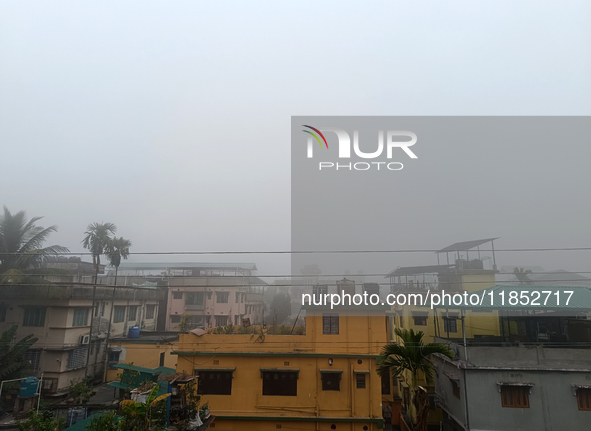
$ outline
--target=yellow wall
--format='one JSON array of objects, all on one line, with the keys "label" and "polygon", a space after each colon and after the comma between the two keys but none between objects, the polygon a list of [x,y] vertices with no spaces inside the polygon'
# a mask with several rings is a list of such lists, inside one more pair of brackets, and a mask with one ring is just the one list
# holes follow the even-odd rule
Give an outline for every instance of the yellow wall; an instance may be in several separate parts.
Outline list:
[{"label": "yellow wall", "polygon": [[[261,430],[276,429],[276,424],[281,424],[283,429],[329,429],[334,422],[338,429],[377,429],[377,422],[382,416],[381,380],[376,371],[376,358],[387,339],[387,321],[384,315],[364,316],[361,313],[339,314],[339,334],[322,334],[322,313],[308,311],[305,335],[271,335],[209,334],[199,337],[193,334],[180,335],[177,371],[191,373],[200,368],[217,369],[233,369],[232,395],[203,395],[201,403],[208,403],[212,414],[216,416],[216,429],[234,430],[253,429]],[[262,395],[261,368],[298,369],[297,396],[274,396]],[[339,391],[323,391],[320,369],[343,370]],[[368,371],[365,389],[356,389],[355,371]],[[271,420],[265,421],[249,421],[249,417],[263,417]],[[333,364],[329,366],[329,358],[333,360]],[[288,417],[296,418],[287,422]]]},{"label": "yellow wall", "polygon": [[[121,348],[119,363],[123,363],[128,364],[132,363],[136,366],[153,369],[160,366],[160,357],[161,353],[165,353],[165,357],[164,366],[169,368],[176,369],[178,356],[170,354],[178,345],[173,346],[173,344],[165,343],[160,344],[131,342],[127,341],[109,343],[110,347]],[[118,375],[123,371],[119,369],[109,369],[107,373],[107,382],[120,380]]]}]

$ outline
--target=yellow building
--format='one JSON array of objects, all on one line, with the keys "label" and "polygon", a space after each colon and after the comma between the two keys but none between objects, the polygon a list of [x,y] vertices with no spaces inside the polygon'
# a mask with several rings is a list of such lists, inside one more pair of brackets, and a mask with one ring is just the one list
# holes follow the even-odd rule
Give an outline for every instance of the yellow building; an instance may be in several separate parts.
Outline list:
[{"label": "yellow building", "polygon": [[196,373],[199,377],[199,391],[202,395],[201,404],[208,404],[218,430],[274,430],[278,429],[317,430],[374,430],[383,428],[382,404],[391,399],[389,394],[382,395],[382,381],[376,372],[376,361],[383,346],[388,340],[388,322],[384,312],[387,307],[367,309],[360,307],[337,307],[333,310],[317,306],[307,308],[305,335],[270,335],[260,331],[253,334],[206,334],[199,336],[193,333],[180,335],[177,365],[177,372]]},{"label": "yellow building", "polygon": [[109,360],[106,381],[109,382],[118,381],[120,378],[121,369],[114,367],[118,364],[132,364],[136,367],[140,367],[148,369],[154,369],[160,367],[166,367],[176,370],[177,356],[171,354],[178,346],[178,334],[169,332],[165,333],[152,332],[140,333],[139,338],[113,338],[109,344]]}]

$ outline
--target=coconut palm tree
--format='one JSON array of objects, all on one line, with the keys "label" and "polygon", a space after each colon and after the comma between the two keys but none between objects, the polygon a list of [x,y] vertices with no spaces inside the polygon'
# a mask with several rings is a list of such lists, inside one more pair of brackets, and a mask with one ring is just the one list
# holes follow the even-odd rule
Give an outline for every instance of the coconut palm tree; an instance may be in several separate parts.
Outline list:
[{"label": "coconut palm tree", "polygon": [[[92,297],[91,319],[89,336],[91,345],[94,343],[93,338],[94,321],[96,302],[96,290],[98,278],[98,273],[100,266],[100,256],[106,253],[107,247],[111,240],[110,235],[114,235],[117,228],[113,223],[95,223],[88,224],[82,244],[84,248],[88,249],[91,253],[93,258],[93,263],[95,271],[94,282]],[[90,349],[87,349],[87,358],[86,363],[85,376],[88,376],[88,367],[90,363]],[[96,360],[93,368],[96,370]]]},{"label": "coconut palm tree", "polygon": [[4,205],[4,212],[0,216],[0,282],[9,283],[38,283],[43,282],[40,274],[48,272],[48,268],[40,269],[42,264],[49,257],[68,252],[67,248],[56,245],[43,247],[50,234],[57,231],[56,225],[45,228],[35,224],[43,217],[33,217],[28,221],[24,210],[13,214]]},{"label": "coconut palm tree", "polygon": [[95,268],[95,272],[98,276],[98,272],[100,265],[100,256],[106,253],[107,247],[111,239],[110,235],[114,235],[117,229],[113,223],[96,223],[96,222],[88,225],[82,244],[84,248],[88,249],[92,253],[93,259],[93,264]]},{"label": "coconut palm tree", "polygon": [[130,251],[129,250],[132,244],[130,240],[125,239],[122,237],[114,237],[107,242],[106,249],[106,255],[108,259],[111,266],[115,267],[115,286],[117,283],[117,278],[118,268],[120,265],[122,259],[128,259]]},{"label": "coconut palm tree", "polygon": [[[120,265],[122,259],[127,259],[130,253],[129,250],[132,244],[130,240],[125,239],[122,237],[114,237],[107,242],[106,253],[110,265],[115,267],[115,277],[112,296],[112,302],[105,345],[108,346],[111,330],[112,321],[116,291],[118,268]],[[104,378],[106,378],[107,363],[108,357],[108,352],[105,348],[104,356],[105,370],[105,374]]]},{"label": "coconut palm tree", "polygon": [[529,274],[533,273],[530,269],[526,270],[523,268],[514,267],[513,273],[519,282],[520,285],[528,285],[532,283],[531,279],[529,278]]},{"label": "coconut palm tree", "polygon": [[[382,376],[391,370],[393,375],[402,375],[405,371],[409,371],[412,376],[412,386],[417,389],[418,385],[419,371],[423,374],[428,385],[432,385],[434,381],[434,371],[431,356],[434,354],[440,354],[452,359],[454,358],[454,353],[446,344],[438,343],[432,343],[424,344],[422,339],[425,334],[421,331],[416,332],[412,329],[405,329],[395,328],[395,334],[400,338],[401,342],[397,343],[388,344],[384,346],[380,355],[380,362],[377,369],[378,376]],[[422,408],[424,401],[424,396],[421,405],[416,410],[428,414],[428,409]],[[426,418],[421,417],[415,422],[426,426]]]},{"label": "coconut palm tree", "polygon": [[13,344],[13,340],[16,335],[18,326],[14,325],[9,329],[3,332],[0,338],[0,380],[9,380],[21,377],[21,372],[29,366],[24,358],[26,352],[38,339],[33,337],[33,335],[28,335],[17,342]]}]

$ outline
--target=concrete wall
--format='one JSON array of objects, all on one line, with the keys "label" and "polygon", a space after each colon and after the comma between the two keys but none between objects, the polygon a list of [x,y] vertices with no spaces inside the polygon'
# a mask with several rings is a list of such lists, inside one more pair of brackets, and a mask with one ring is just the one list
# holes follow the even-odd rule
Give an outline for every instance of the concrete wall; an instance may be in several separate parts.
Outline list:
[{"label": "concrete wall", "polygon": [[[465,369],[449,362],[436,358],[435,365],[437,370],[436,393],[443,408],[461,424],[465,423],[466,398],[470,430],[536,431],[569,430],[588,430],[591,419],[591,412],[579,411],[573,385],[591,386],[591,349],[572,349],[544,348],[540,346],[532,348],[500,347],[468,347],[469,366]],[[502,407],[499,383],[533,383],[529,397],[529,408],[514,408]],[[460,400],[453,395],[452,379],[450,376],[459,378]]]},{"label": "concrete wall", "polygon": [[[262,324],[264,306],[262,293],[249,292],[250,285],[247,279],[240,277],[229,277],[219,276],[217,277],[196,277],[174,278],[170,280],[168,295],[168,303],[166,331],[174,331],[178,323],[171,321],[171,316],[178,316],[189,313],[195,316],[204,316],[203,322],[205,327],[215,327],[215,316],[228,316],[228,322],[241,324],[241,318],[249,318],[252,324]],[[190,306],[185,304],[186,292],[203,292],[205,301],[203,307]],[[227,303],[217,303],[216,292],[225,292],[229,294]],[[182,294],[182,298],[177,299],[174,298],[174,292]],[[235,300],[237,291],[239,294],[238,301]],[[262,290],[261,286],[255,289]],[[235,316],[239,316],[237,322]]]},{"label": "concrete wall", "polygon": [[[468,406],[471,429],[475,430],[534,431],[585,430],[590,428],[591,418],[591,412],[578,410],[576,397],[573,393],[572,384],[585,385],[591,385],[591,372],[525,371],[498,371],[468,370],[466,379],[469,397]],[[530,382],[534,384],[529,395],[529,402],[530,408],[503,408],[497,382]]]}]

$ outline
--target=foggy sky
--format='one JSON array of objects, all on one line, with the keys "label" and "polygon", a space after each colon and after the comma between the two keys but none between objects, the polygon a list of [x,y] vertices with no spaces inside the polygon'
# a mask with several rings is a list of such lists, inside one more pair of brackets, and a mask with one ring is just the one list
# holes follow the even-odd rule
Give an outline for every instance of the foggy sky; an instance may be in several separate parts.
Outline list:
[{"label": "foggy sky", "polygon": [[[50,241],[80,252],[84,229],[91,222],[111,221],[118,226],[118,234],[133,240],[134,252],[240,250],[290,250],[290,116],[296,115],[591,115],[591,5],[587,2],[467,2],[258,2],[11,2],[0,2],[0,138],[3,162],[0,171],[0,202],[13,211],[26,210],[29,216],[45,216],[40,225],[59,225]],[[405,206],[421,235],[401,229],[392,248],[440,248],[458,241],[499,236],[498,248],[537,247],[583,247],[591,245],[590,142],[577,142],[517,152],[511,166],[522,168],[523,182],[495,181],[504,174],[498,164],[486,162],[477,148],[462,159],[468,181],[479,181],[490,194],[491,208],[471,213],[457,204],[444,220],[428,203],[439,199],[436,174],[410,186],[417,200]],[[498,255],[499,265],[531,265],[591,272],[591,252]],[[257,262],[260,274],[286,274],[290,272],[289,255],[242,255],[234,256],[199,256],[195,260]],[[436,263],[432,255],[397,257],[385,272],[400,265]],[[130,261],[192,260],[188,257],[133,256]]]}]

